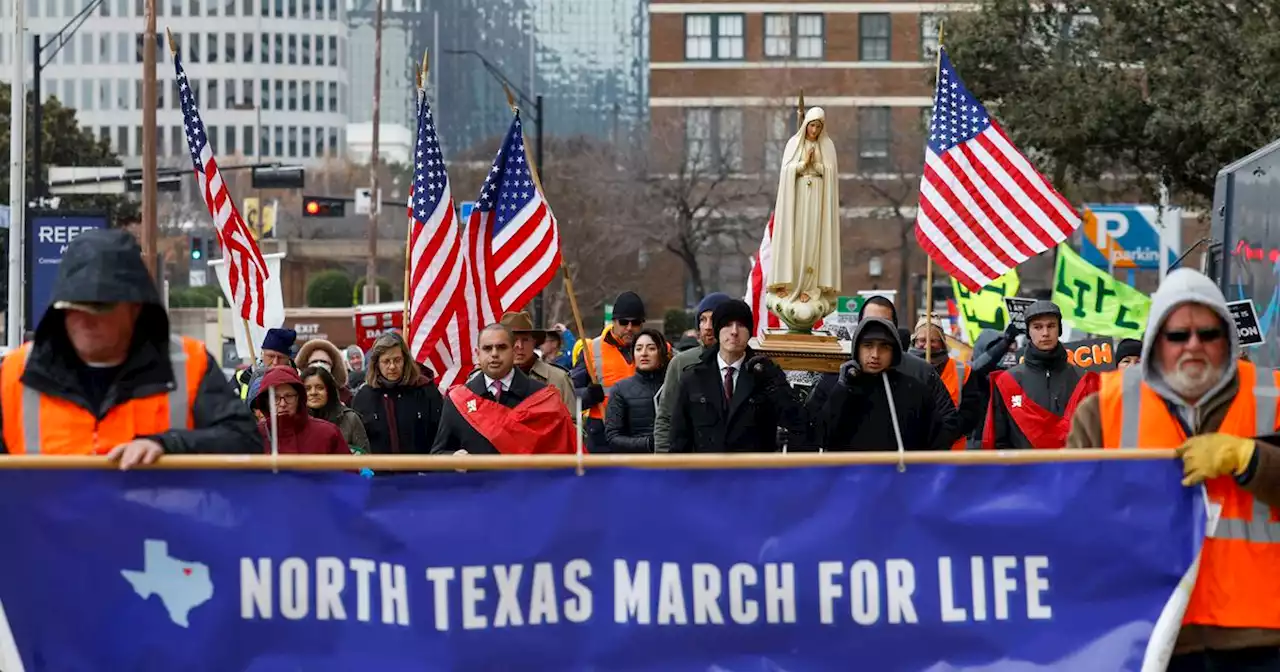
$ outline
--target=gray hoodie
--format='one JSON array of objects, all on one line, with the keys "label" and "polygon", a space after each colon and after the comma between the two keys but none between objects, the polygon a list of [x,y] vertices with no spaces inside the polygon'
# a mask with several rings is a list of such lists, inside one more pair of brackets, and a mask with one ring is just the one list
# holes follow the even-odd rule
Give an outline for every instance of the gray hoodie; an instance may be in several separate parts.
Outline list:
[{"label": "gray hoodie", "polygon": [[[1218,286],[1208,277],[1192,269],[1180,268],[1169,273],[1153,296],[1146,330],[1143,340],[1141,366],[1145,381],[1158,394],[1176,409],[1186,424],[1195,432],[1199,431],[1202,406],[1213,398],[1236,377],[1237,362],[1241,349],[1237,333],[1224,296]],[[1229,339],[1229,355],[1224,374],[1218,382],[1194,404],[1188,404],[1163,380],[1152,354],[1155,342],[1168,316],[1178,307],[1189,303],[1204,305],[1218,314]]]}]

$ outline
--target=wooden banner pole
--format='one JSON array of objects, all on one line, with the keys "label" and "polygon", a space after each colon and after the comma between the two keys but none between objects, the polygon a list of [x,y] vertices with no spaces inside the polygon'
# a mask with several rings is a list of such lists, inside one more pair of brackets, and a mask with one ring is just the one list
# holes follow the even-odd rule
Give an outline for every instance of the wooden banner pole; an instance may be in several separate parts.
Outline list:
[{"label": "wooden banner pole", "polygon": [[[309,455],[188,455],[163,457],[156,463],[138,469],[208,470],[357,471],[364,467],[379,471],[492,471],[597,468],[683,469],[763,469],[850,466],[896,466],[900,461],[909,464],[1001,465],[1128,460],[1171,460],[1175,458],[1175,450],[1121,450],[1081,449],[1074,450],[957,451],[867,452],[712,454],[493,455],[489,456],[367,455],[335,456]],[[0,457],[0,469],[113,469],[117,466],[102,456],[10,455]]]}]

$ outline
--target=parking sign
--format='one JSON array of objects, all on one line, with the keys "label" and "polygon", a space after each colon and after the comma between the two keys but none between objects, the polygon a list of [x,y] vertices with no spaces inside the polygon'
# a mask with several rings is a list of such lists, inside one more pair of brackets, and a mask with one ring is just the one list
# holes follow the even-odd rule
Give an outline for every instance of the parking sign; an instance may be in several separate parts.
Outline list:
[{"label": "parking sign", "polygon": [[[1143,205],[1104,205],[1086,204],[1083,215],[1081,257],[1101,269],[1156,269],[1160,268],[1159,255],[1160,236],[1156,224],[1158,211],[1156,207]],[[1181,209],[1167,207],[1164,214],[1164,245],[1169,264],[1175,262],[1181,247]]]}]

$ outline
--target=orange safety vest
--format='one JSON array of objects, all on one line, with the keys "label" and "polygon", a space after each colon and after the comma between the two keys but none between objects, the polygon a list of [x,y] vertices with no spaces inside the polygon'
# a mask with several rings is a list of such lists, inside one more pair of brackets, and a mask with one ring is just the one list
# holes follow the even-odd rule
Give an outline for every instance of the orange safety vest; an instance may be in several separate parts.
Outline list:
[{"label": "orange safety vest", "polygon": [[594,382],[602,385],[606,396],[605,401],[590,409],[588,417],[603,420],[613,384],[633,375],[636,371],[634,363],[628,363],[620,350],[612,345],[605,347],[603,335],[590,340],[590,348],[591,362],[588,364],[594,368]]},{"label": "orange safety vest", "polygon": [[[962,362],[958,362],[953,358],[949,358],[940,375],[942,381],[948,391],[958,411],[960,405],[961,391],[963,386],[967,381],[969,370],[968,366]],[[962,436],[952,445],[951,450],[966,450],[967,436]]]},{"label": "orange safety vest", "polygon": [[[1183,623],[1234,628],[1280,629],[1280,519],[1276,510],[1256,500],[1229,475],[1207,480],[1205,485],[1210,501],[1222,506],[1217,528],[1207,533],[1201,552],[1200,568]],[[1165,401],[1142,380],[1139,366],[1104,374],[1099,394],[1104,448],[1134,448],[1167,449],[1181,445],[1187,438],[1180,422],[1173,417]],[[1217,432],[1243,437],[1273,434],[1277,428],[1277,390],[1280,386],[1280,372],[1265,371],[1260,375],[1251,363],[1238,361],[1239,390]]]},{"label": "orange safety vest", "polygon": [[171,337],[169,354],[175,381],[169,392],[133,399],[110,409],[104,418],[97,420],[91,412],[70,401],[42,394],[23,384],[21,380],[31,348],[31,342],[7,354],[0,365],[0,400],[2,404],[4,440],[9,453],[68,455],[105,454],[118,445],[142,436],[158,434],[173,429],[189,429],[194,425],[193,408],[200,383],[207,371],[208,357],[205,347],[200,341],[183,337]]}]

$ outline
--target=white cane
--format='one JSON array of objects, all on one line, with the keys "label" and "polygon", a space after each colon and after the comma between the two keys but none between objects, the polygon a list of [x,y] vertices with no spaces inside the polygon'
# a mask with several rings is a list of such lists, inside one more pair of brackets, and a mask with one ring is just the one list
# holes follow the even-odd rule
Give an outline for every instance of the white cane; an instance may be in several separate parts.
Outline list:
[{"label": "white cane", "polygon": [[278,473],[277,461],[278,459],[278,414],[276,408],[276,395],[273,387],[268,388],[270,423],[270,441],[273,469],[273,473]]},{"label": "white cane", "polygon": [[899,472],[905,472],[905,450],[898,419],[896,411],[896,407],[887,375],[881,375],[887,398],[899,456],[898,469]]}]

